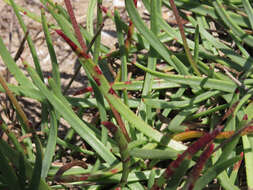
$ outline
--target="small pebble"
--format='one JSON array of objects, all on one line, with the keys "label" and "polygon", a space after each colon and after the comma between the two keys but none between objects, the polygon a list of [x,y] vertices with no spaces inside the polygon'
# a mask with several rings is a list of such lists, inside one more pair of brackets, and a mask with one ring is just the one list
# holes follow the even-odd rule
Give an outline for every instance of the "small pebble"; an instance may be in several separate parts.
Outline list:
[{"label": "small pebble", "polygon": [[[121,8],[125,7],[125,1],[123,0],[113,0],[113,6],[116,7]],[[137,6],[140,7],[141,5],[141,4],[138,0]]]}]

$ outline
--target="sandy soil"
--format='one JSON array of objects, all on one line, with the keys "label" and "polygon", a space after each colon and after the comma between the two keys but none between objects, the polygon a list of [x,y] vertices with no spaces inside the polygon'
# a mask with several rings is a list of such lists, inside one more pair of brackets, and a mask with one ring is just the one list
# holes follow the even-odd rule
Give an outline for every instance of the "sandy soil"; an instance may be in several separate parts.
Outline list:
[{"label": "sandy soil", "polygon": [[[19,26],[15,16],[10,6],[6,5],[4,2],[0,2],[0,35],[10,52],[13,58],[17,50],[24,35]],[[33,41],[36,47],[42,69],[45,73],[45,77],[48,76],[51,69],[50,60],[44,38],[44,36],[41,25],[30,19],[26,17],[23,17],[25,22],[28,27]],[[75,59],[76,61],[76,56],[71,52],[66,44],[64,45],[60,37],[53,33],[52,36],[54,42],[58,60],[62,74],[63,74],[63,78],[69,78],[71,74],[73,74]],[[85,26],[86,22],[86,14],[88,6],[88,0],[73,0],[72,2],[77,19],[79,23]],[[15,2],[19,5],[24,7],[35,13],[40,14],[40,9],[41,3],[37,0],[16,0]],[[115,41],[114,36],[108,35],[104,32],[103,32],[103,43],[112,47],[113,47]],[[22,58],[32,65],[33,62],[27,45],[26,43],[25,50],[22,54]],[[106,23],[103,31],[108,31],[113,29],[112,23]],[[112,2],[108,1],[104,1],[104,6],[111,7]],[[5,68],[1,60],[0,63],[0,70],[4,70]],[[58,0],[57,3],[64,5],[63,0]],[[54,22],[49,16],[49,22]]]}]

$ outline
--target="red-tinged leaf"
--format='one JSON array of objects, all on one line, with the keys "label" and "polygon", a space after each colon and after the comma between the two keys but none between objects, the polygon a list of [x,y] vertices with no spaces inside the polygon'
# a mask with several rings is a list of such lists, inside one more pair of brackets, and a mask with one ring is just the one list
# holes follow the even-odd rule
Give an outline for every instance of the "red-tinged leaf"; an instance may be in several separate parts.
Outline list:
[{"label": "red-tinged leaf", "polygon": [[[69,0],[64,0],[68,13],[70,17],[70,19],[74,29],[76,37],[77,37],[78,41],[82,48],[83,52],[86,52],[87,50],[87,48],[84,42],[80,29],[74,14],[73,8],[71,4],[71,1]],[[89,54],[84,53],[87,55]]]},{"label": "red-tinged leaf", "polygon": [[108,92],[108,93],[112,95],[116,95],[116,93],[112,87],[111,86]]},{"label": "red-tinged leaf", "polygon": [[76,50],[78,47],[75,43],[68,38],[61,30],[55,29],[55,32],[63,38],[70,46],[73,50],[73,51],[77,51]]},{"label": "red-tinged leaf", "polygon": [[246,114],[242,117],[244,118],[242,119],[247,121],[248,119],[248,115]]},{"label": "red-tinged leaf", "polygon": [[[111,103],[109,103],[110,106],[112,111],[119,126],[121,130],[121,131],[124,135],[128,142],[132,141],[131,140],[125,127],[125,125],[121,117],[121,116],[117,110],[113,107]],[[113,90],[112,95],[116,95],[115,91],[112,89],[112,86],[109,91],[111,91],[111,89]]]},{"label": "red-tinged leaf", "polygon": [[212,142],[205,150],[201,155],[199,159],[198,160],[198,161],[192,170],[192,172],[190,173],[188,181],[186,183],[185,188],[186,186],[185,190],[186,189],[192,190],[196,181],[200,175],[201,172],[204,167],[204,165],[209,158],[213,152],[214,148],[214,144]]},{"label": "red-tinged leaf", "polygon": [[252,134],[253,132],[253,126],[249,126],[247,127],[242,131],[241,136],[248,134]]},{"label": "red-tinged leaf", "polygon": [[137,6],[138,0],[134,0],[135,7],[137,8]]},{"label": "red-tinged leaf", "polygon": [[[129,19],[129,24],[128,29],[127,38],[125,42],[125,47],[127,51],[129,51],[131,43],[134,30],[134,26],[132,21],[130,20]],[[137,4],[138,0],[133,0],[135,5],[136,8],[137,6]]]},{"label": "red-tinged leaf", "polygon": [[158,186],[157,185],[153,185],[151,189],[152,190],[160,190],[162,189]]},{"label": "red-tinged leaf", "polygon": [[[175,177],[175,179],[173,179],[174,175],[176,176],[178,175],[183,176],[186,171],[188,165],[194,154],[211,142],[212,142],[214,138],[218,135],[223,128],[223,126],[219,126],[211,133],[206,134],[197,141],[191,145],[188,149],[183,152],[183,154],[179,155],[178,155],[177,159],[170,164],[160,178],[156,180],[152,188],[152,190],[161,188],[163,184],[162,185],[161,181],[166,181],[171,180],[167,183],[172,183],[170,182],[177,183],[179,179],[180,180],[178,177]],[[210,153],[213,152],[213,147],[211,147],[212,149],[212,151],[208,151],[208,154],[212,154]],[[205,157],[209,157],[206,155],[202,156]],[[183,171],[183,172],[181,171],[182,169]],[[173,180],[177,180],[175,181],[173,181]]]},{"label": "red-tinged leaf", "polygon": [[94,80],[98,86],[101,86],[101,83],[99,78],[93,77]]},{"label": "red-tinged leaf", "polygon": [[203,136],[189,147],[187,148],[189,149],[185,150],[183,154],[178,156],[178,158],[170,164],[166,170],[165,171],[164,176],[166,179],[170,178],[173,174],[175,170],[181,163],[184,159],[191,159],[193,155],[208,144],[220,133],[223,128],[223,126],[218,126],[212,133],[208,133]]},{"label": "red-tinged leaf", "polygon": [[[83,161],[74,161],[72,162],[67,164],[61,167],[57,172],[54,177],[54,180],[57,181],[62,181],[63,179],[61,177],[64,172],[75,166],[78,166],[83,168],[86,169],[88,168],[87,164]],[[78,178],[79,177],[74,176],[70,176],[68,177],[70,178],[65,180],[70,180],[70,179],[75,181],[79,181]],[[86,179],[89,177],[86,175],[81,177],[84,179]]]},{"label": "red-tinged leaf", "polygon": [[100,67],[96,65],[94,68],[95,72],[99,75],[102,75],[102,72],[100,68],[98,68]]},{"label": "red-tinged leaf", "polygon": [[208,133],[206,134],[197,141],[194,143],[186,150],[188,153],[193,155],[194,154],[209,143],[219,134],[224,127],[225,126],[218,126],[212,133]]},{"label": "red-tinged leaf", "polygon": [[106,15],[108,11],[108,8],[102,5],[99,5],[99,7]]},{"label": "red-tinged leaf", "polygon": [[131,44],[133,32],[134,30],[134,28],[133,23],[130,19],[128,29],[127,38],[125,42],[125,46],[128,51],[129,49]]},{"label": "red-tinged leaf", "polygon": [[89,92],[92,92],[93,91],[92,87],[88,86],[90,87],[87,87],[78,91],[73,94],[73,96],[75,96]]},{"label": "red-tinged leaf", "polygon": [[132,81],[125,81],[124,84],[129,85],[127,84],[132,84]]},{"label": "red-tinged leaf", "polygon": [[236,163],[235,164],[233,168],[233,170],[239,170],[241,164],[243,159],[244,154],[242,151],[240,155],[241,159],[242,160],[240,160]]},{"label": "red-tinged leaf", "polygon": [[164,174],[163,175],[164,178],[167,179],[171,177],[174,173],[175,171],[179,166],[185,158],[187,154],[186,150],[183,154],[179,154],[176,160],[171,163],[167,169],[166,169]]},{"label": "red-tinged leaf", "polygon": [[225,114],[222,119],[222,121],[223,121],[229,117],[231,114],[233,117],[233,113],[235,109],[239,103],[239,101],[237,101],[237,102],[233,104]]},{"label": "red-tinged leaf", "polygon": [[66,41],[73,51],[77,53],[78,56],[83,57],[86,59],[90,59],[90,56],[83,51],[72,41],[60,30],[56,29],[55,32],[59,35]]},{"label": "red-tinged leaf", "polygon": [[107,121],[102,121],[101,124],[105,126],[112,134],[115,134],[117,132],[118,128],[118,127],[111,122]]},{"label": "red-tinged leaf", "polygon": [[117,169],[113,169],[109,171],[113,174],[114,174],[119,172],[119,170]]}]

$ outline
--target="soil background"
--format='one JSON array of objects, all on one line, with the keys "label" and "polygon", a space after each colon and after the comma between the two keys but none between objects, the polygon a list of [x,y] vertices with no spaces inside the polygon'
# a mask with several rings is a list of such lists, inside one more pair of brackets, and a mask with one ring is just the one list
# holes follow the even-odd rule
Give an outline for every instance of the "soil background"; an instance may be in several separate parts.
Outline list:
[{"label": "soil background", "polygon": [[[11,7],[2,0],[0,0],[0,35],[11,54],[14,57],[21,42],[24,34],[19,25],[15,15]],[[29,30],[29,33],[35,45],[39,58],[42,69],[44,73],[44,77],[47,78],[50,74],[51,68],[50,59],[43,32],[41,24],[25,16],[22,16]],[[52,32],[52,39],[54,44],[61,73],[63,81],[62,82],[63,86],[66,84],[67,80],[71,78],[75,68],[76,57],[67,45],[61,39],[56,33]],[[71,0],[78,23],[85,27],[86,23],[86,15],[88,7],[89,0]],[[112,48],[116,42],[114,32],[114,28],[113,23],[107,20],[103,29],[102,36],[102,43]],[[21,6],[26,8],[40,16],[40,8],[41,4],[39,0],[15,0],[16,3]],[[26,42],[24,51],[21,57],[25,60],[30,64],[34,64],[27,44]],[[106,7],[111,8],[113,4],[112,0],[104,0],[102,4]],[[0,71],[5,75],[5,66],[0,58]],[[72,87],[78,87],[81,79],[80,75],[74,83]],[[53,23],[54,21],[49,14],[45,14],[47,15],[48,22]],[[54,2],[61,4],[64,8],[64,0],[58,0]],[[17,64],[23,67],[18,60]]]}]

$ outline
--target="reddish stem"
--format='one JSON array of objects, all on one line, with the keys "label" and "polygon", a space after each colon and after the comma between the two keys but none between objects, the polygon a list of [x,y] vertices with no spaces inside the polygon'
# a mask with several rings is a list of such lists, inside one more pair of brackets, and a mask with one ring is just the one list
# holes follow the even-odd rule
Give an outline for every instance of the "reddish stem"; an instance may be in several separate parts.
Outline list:
[{"label": "reddish stem", "polygon": [[[60,168],[59,169],[55,175],[54,178],[54,180],[58,181],[62,181],[61,177],[65,171],[66,171],[75,166],[77,166],[81,167],[85,169],[87,169],[88,166],[87,165],[84,161],[73,161],[73,162],[66,164]],[[72,176],[71,175],[71,179],[75,180],[76,182],[78,179],[78,177]],[[88,177],[87,173],[85,176],[82,176],[82,179],[87,179]]]},{"label": "reddish stem", "polygon": [[185,188],[190,190],[193,189],[194,185],[196,181],[200,175],[200,173],[204,167],[204,165],[210,157],[213,152],[214,146],[214,145],[212,142],[205,150],[201,155],[199,159],[198,160],[198,161],[192,170],[191,174],[189,175],[190,177],[189,181],[190,183],[186,185],[188,186]]},{"label": "reddish stem", "polygon": [[99,78],[95,77],[93,77],[94,80],[98,86],[101,86],[101,83]]},{"label": "reddish stem", "polygon": [[102,75],[102,72],[100,68],[98,68],[100,67],[96,65],[94,68],[95,72],[99,75]]},{"label": "reddish stem", "polygon": [[81,49],[72,41],[60,30],[57,30],[56,28],[55,32],[63,38],[69,45],[73,51],[77,53],[78,56],[88,59],[90,59],[90,56]]},{"label": "reddish stem", "polygon": [[87,87],[78,91],[73,94],[75,96],[86,93],[87,92],[92,92],[93,91],[92,87],[88,86],[90,87]]},{"label": "reddish stem", "polygon": [[125,125],[119,113],[111,104],[110,102],[109,104],[110,106],[112,111],[119,126],[121,130],[128,142],[132,141],[131,140],[125,127]]},{"label": "reddish stem", "polygon": [[69,14],[70,18],[72,24],[77,38],[84,52],[88,51],[87,50],[87,48],[82,37],[82,35],[80,31],[80,29],[77,22],[74,14],[72,5],[71,4],[70,0],[64,0],[67,10]]}]

